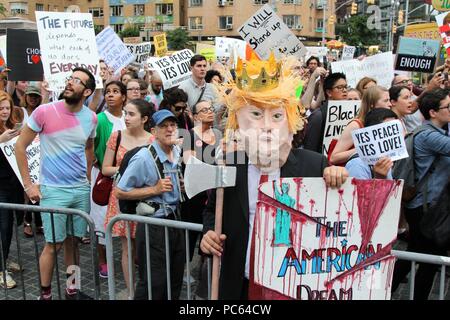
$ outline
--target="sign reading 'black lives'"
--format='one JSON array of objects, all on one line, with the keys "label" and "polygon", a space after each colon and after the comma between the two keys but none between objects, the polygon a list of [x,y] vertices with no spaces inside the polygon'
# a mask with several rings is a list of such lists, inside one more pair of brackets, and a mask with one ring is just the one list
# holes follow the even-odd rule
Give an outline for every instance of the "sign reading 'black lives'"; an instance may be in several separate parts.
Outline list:
[{"label": "sign reading 'black lives'", "polygon": [[7,54],[8,68],[11,70],[8,75],[9,80],[16,81],[43,81],[43,68],[41,60],[40,47],[37,31],[24,30],[8,29],[7,32]]}]

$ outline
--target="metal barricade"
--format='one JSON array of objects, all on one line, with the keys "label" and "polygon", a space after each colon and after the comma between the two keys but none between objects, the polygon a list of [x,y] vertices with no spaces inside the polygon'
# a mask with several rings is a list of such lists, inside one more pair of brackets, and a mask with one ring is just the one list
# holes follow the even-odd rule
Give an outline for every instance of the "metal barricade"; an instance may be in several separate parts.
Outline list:
[{"label": "metal barricade", "polygon": [[[108,272],[108,280],[109,300],[116,300],[116,293],[114,263],[114,254],[112,229],[115,223],[122,221],[126,222],[128,247],[129,283],[132,284],[129,293],[129,297],[132,297],[134,293],[133,289],[134,283],[131,270],[133,270],[134,263],[131,252],[131,242],[129,222],[133,222],[140,223],[145,225],[146,257],[147,285],[148,299],[152,300],[151,263],[149,233],[149,225],[164,227],[165,239],[165,250],[167,286],[168,299],[171,300],[172,296],[171,291],[171,278],[169,252],[169,228],[184,230],[185,234],[186,273],[187,281],[187,299],[192,299],[190,276],[191,267],[189,243],[189,231],[201,232],[203,227],[201,224],[197,224],[186,222],[136,215],[124,214],[119,214],[111,219],[106,228],[106,248]],[[208,299],[210,298],[211,290],[211,259],[207,257],[207,269]]]},{"label": "metal barricade", "polygon": [[[51,214],[51,225],[53,240],[55,239],[55,235],[54,214],[60,214],[69,215],[68,219],[73,219],[73,216],[79,216],[87,221],[89,230],[92,264],[92,268],[94,288],[94,300],[100,300],[100,283],[98,269],[97,238],[95,234],[95,227],[94,222],[91,217],[87,213],[80,210],[61,208],[53,208],[31,205],[4,203],[0,203],[0,209],[11,210],[13,215],[15,234],[15,240],[17,248],[18,264],[22,270],[23,268],[24,262],[22,258],[22,250],[20,242],[18,225],[17,224],[16,211],[22,211],[33,212],[33,223],[32,227],[34,231],[34,248],[37,270],[37,288],[41,289],[41,283],[39,259],[39,251],[36,233],[36,228],[34,216],[34,213],[38,212]],[[54,266],[56,270],[55,273],[59,299],[62,299],[60,277],[58,263],[58,253],[53,245],[54,251],[55,262]],[[20,272],[20,280],[22,287],[22,298],[26,300],[25,282],[23,272],[25,271],[21,270]],[[8,290],[5,285],[5,299],[8,299]],[[1,249],[1,240],[0,242],[0,254],[3,255],[3,251]],[[2,260],[6,265],[6,262],[3,258]],[[74,254],[75,261],[76,261],[75,252]],[[80,274],[74,276],[80,277]],[[71,223],[72,227],[73,229],[73,223]]]},{"label": "metal barricade", "polygon": [[414,300],[415,275],[416,271],[416,263],[426,263],[430,264],[441,265],[440,278],[439,296],[439,300],[444,300],[445,293],[446,277],[446,266],[450,266],[450,257],[439,256],[419,253],[411,252],[404,251],[392,250],[392,253],[397,259],[411,261],[411,270],[409,278],[409,299]]}]

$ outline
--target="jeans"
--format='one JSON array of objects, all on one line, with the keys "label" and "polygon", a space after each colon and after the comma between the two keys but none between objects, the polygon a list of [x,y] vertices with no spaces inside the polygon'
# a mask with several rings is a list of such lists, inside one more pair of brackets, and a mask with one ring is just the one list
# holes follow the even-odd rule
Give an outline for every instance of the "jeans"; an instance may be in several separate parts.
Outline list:
[{"label": "jeans", "polygon": [[[0,272],[5,269],[6,261],[8,257],[12,238],[14,218],[13,213],[11,210],[0,209],[0,235],[1,241],[0,262]],[[13,195],[12,190],[6,190],[0,189],[0,202],[5,202],[10,203],[12,199]]]}]

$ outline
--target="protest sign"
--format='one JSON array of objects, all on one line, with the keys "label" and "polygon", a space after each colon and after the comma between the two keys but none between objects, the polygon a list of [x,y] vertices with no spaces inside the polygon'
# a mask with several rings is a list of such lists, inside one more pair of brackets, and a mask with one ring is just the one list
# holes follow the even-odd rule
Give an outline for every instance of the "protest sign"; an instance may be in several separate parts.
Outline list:
[{"label": "protest sign", "polygon": [[238,31],[241,36],[251,47],[262,60],[267,60],[272,52],[275,54],[276,58],[280,58],[284,55],[288,56],[293,55],[299,58],[303,58],[306,53],[306,48],[287,26],[279,16],[275,12],[269,4],[266,4],[259,10],[238,29]]},{"label": "protest sign", "polygon": [[325,47],[311,47],[307,46],[306,49],[305,62],[312,56],[317,57],[322,63],[324,59],[324,57],[326,57],[328,49]]},{"label": "protest sign", "polygon": [[107,27],[99,33],[96,37],[96,41],[99,54],[100,58],[104,60],[108,67],[109,67],[113,70],[115,74],[118,74],[120,70],[135,60],[135,57],[128,49],[111,27]]},{"label": "protest sign", "polygon": [[7,29],[7,46],[8,68],[12,70],[8,73],[8,79],[12,81],[43,81],[43,69],[40,50],[38,34],[36,31],[31,30],[11,29]]},{"label": "protest sign", "polygon": [[359,110],[361,101],[343,100],[329,100],[328,102],[325,127],[322,151],[323,149],[323,154],[327,155],[331,141],[340,137],[348,123],[356,116]]},{"label": "protest sign", "polygon": [[142,41],[141,37],[125,37],[127,38],[123,38],[123,42],[126,44],[138,44],[142,42]]},{"label": "protest sign", "polygon": [[199,54],[203,55],[208,60],[206,61],[212,62],[216,60],[216,50],[215,45],[206,44],[202,43],[197,43],[196,46],[196,53]]},{"label": "protest sign", "polygon": [[134,44],[125,44],[128,49],[135,57],[135,62],[141,64],[145,63],[150,55],[151,51],[151,42],[142,42],[144,43]]},{"label": "protest sign", "polygon": [[235,48],[237,55],[242,59],[246,59],[246,47],[247,43],[245,41],[237,39],[222,37],[215,37],[215,53],[218,60],[222,58],[229,58],[233,52],[233,48]]},{"label": "protest sign", "polygon": [[391,287],[395,258],[391,253],[392,245],[396,238],[400,210],[403,182],[395,180],[369,180],[349,179],[339,188],[328,188],[322,178],[284,178],[262,184],[259,188],[251,246],[250,261],[249,300],[285,300],[289,299],[308,300],[389,300],[391,295]]},{"label": "protest sign", "polygon": [[155,55],[159,57],[165,56],[167,53],[168,49],[167,44],[166,35],[164,32],[163,34],[155,35],[154,36]]},{"label": "protest sign", "polygon": [[343,61],[331,62],[332,73],[341,72],[346,75],[347,82],[351,87],[355,88],[358,81],[364,77],[370,77],[377,80],[378,85],[389,88],[394,77],[394,65],[392,52],[386,52],[367,57],[361,61],[357,59]]},{"label": "protest sign", "polygon": [[345,46],[343,47],[342,56],[342,60],[349,60],[353,59],[355,51],[356,51],[356,47],[352,46]]},{"label": "protest sign", "polygon": [[433,23],[428,23],[409,25],[405,27],[404,36],[410,38],[429,39],[441,41],[442,39],[440,35],[438,30],[438,26],[436,22],[431,22]]},{"label": "protest sign", "polygon": [[0,35],[0,68],[4,68],[7,62],[7,58],[6,56],[7,52],[6,48],[7,48],[6,44],[7,40],[6,41],[7,37],[6,35],[2,35],[1,37]]},{"label": "protest sign", "polygon": [[448,55],[450,55],[450,10],[449,12],[445,12],[441,14],[434,16],[437,23],[439,32],[443,41],[443,45],[446,49]]},{"label": "protest sign", "polygon": [[146,64],[147,62],[147,68],[150,70],[155,70],[154,63],[156,61],[160,58],[156,57],[150,56],[152,57],[148,57]]},{"label": "protest sign", "polygon": [[388,157],[393,161],[394,161],[408,157],[404,137],[403,126],[399,120],[395,120],[352,131],[352,137],[355,148],[357,151],[360,158],[369,165],[374,165],[381,157]]},{"label": "protest sign", "polygon": [[39,38],[41,52],[41,56],[45,77],[48,82],[50,91],[62,91],[65,86],[65,79],[72,74],[72,68],[80,67],[88,69],[95,77],[97,89],[103,87],[100,75],[99,57],[95,39],[94,26],[92,19],[92,14],[86,13],[50,12],[36,11],[36,20]]},{"label": "protest sign", "polygon": [[163,57],[152,62],[153,67],[157,71],[161,78],[163,82],[164,89],[166,90],[178,85],[185,80],[190,78],[191,74],[190,65],[190,58],[194,55],[192,51],[188,49],[183,49],[185,50],[178,51],[174,53],[170,56]]},{"label": "protest sign", "polygon": [[437,59],[440,45],[439,41],[433,40],[400,37],[395,66],[395,70],[414,71],[428,73],[432,73]]},{"label": "protest sign", "polygon": [[[28,163],[28,167],[30,175],[31,182],[34,184],[39,184],[40,170],[40,145],[39,136],[36,136],[32,143],[27,147],[26,152]],[[0,144],[0,147],[5,156],[5,157],[22,185],[23,187],[23,182],[18,167],[15,155],[15,145],[18,139],[18,136],[5,143]]]}]

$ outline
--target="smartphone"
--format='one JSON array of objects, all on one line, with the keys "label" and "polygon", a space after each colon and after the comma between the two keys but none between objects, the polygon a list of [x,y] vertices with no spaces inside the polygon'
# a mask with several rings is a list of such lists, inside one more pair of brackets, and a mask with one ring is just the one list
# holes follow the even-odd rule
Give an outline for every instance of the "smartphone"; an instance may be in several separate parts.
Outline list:
[{"label": "smartphone", "polygon": [[448,72],[444,72],[443,74],[444,78],[444,81],[448,81],[449,77],[448,79]]}]

